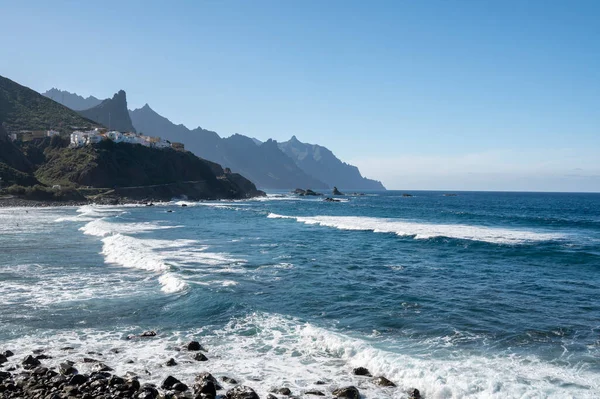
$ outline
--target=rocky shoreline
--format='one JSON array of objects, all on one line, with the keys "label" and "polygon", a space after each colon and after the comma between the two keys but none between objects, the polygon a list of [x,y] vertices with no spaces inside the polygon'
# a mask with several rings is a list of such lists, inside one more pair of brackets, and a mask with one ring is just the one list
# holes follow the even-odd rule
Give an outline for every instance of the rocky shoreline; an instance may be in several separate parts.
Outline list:
[{"label": "rocky shoreline", "polygon": [[[221,375],[217,378],[207,371],[199,371],[193,381],[182,382],[176,376],[176,371],[164,378],[159,384],[144,381],[144,377],[131,372],[119,376],[113,373],[115,365],[108,365],[102,362],[102,353],[91,351],[87,352],[88,357],[77,358],[69,355],[71,347],[60,348],[65,357],[57,359],[45,354],[50,352],[43,348],[27,352],[20,352],[16,349],[0,351],[0,398],[5,399],[21,398],[42,399],[86,399],[99,398],[103,399],[118,398],[153,399],[183,398],[202,399],[259,399],[259,396],[252,387],[240,384],[229,376]],[[343,386],[332,390],[309,390],[301,392],[293,392],[287,387],[272,389],[265,399],[302,398],[318,397],[331,398],[358,399],[362,396],[355,386]],[[199,342],[191,341],[179,350],[189,352],[190,359],[199,363],[199,369],[205,369],[204,365],[210,365],[209,360],[204,354],[205,350]],[[369,380],[372,384],[384,387],[396,388],[395,384],[383,376],[373,377],[367,368],[360,367],[353,370],[353,374]],[[408,399],[420,399],[421,395],[416,388],[399,394]],[[155,332],[149,331],[137,336],[131,336],[127,339],[157,339]],[[173,358],[164,360],[166,368],[176,366],[177,362]],[[321,381],[317,381],[314,385],[326,385]],[[130,360],[124,363],[134,363]]]}]

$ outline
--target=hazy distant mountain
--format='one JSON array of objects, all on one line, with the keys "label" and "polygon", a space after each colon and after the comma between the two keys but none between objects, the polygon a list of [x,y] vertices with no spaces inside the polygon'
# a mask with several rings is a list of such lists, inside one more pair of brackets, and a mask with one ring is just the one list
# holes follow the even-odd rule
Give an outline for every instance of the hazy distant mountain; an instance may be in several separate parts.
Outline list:
[{"label": "hazy distant mountain", "polygon": [[308,175],[297,166],[292,159],[287,156],[278,148],[277,143],[271,140],[259,144],[249,137],[237,134],[227,138],[222,138],[215,132],[200,128],[189,130],[183,125],[176,125],[154,111],[147,105],[141,108],[129,112],[134,125],[138,131],[154,136],[159,136],[171,141],[183,142],[188,150],[201,157],[219,164],[243,175],[260,187],[274,189],[286,189],[298,187],[308,187],[316,189],[322,189],[329,188],[326,184],[313,177]]},{"label": "hazy distant mountain", "polygon": [[121,90],[114,95],[112,99],[106,99],[96,106],[86,110],[77,111],[83,116],[99,123],[111,129],[112,129],[124,132],[134,132],[136,131],[132,123],[127,104],[126,94],[125,91]]},{"label": "hazy distant mountain", "polygon": [[103,101],[92,96],[85,98],[76,94],[54,88],[53,88],[41,94],[73,110],[79,111],[89,109],[98,105]]},{"label": "hazy distant mountain", "polygon": [[279,144],[279,148],[287,155],[292,158],[299,167],[308,174],[328,184],[331,188],[335,186],[346,189],[365,190],[386,190],[381,182],[363,177],[358,168],[343,162],[336,157],[330,150],[323,146],[303,143],[293,136],[290,140]]}]

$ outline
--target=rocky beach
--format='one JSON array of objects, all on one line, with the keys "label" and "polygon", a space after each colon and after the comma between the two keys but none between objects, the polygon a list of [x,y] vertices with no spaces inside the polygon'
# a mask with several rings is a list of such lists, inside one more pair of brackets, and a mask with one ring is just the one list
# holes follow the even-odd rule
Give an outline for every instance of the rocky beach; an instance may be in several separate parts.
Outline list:
[{"label": "rocky beach", "polygon": [[[197,373],[193,379],[177,379],[178,363],[174,358],[165,359],[161,367],[169,368],[168,376],[158,382],[149,370],[140,374],[130,371],[118,376],[114,370],[115,365],[105,363],[105,354],[95,351],[87,351],[84,357],[74,354],[75,348],[67,346],[59,348],[39,348],[31,351],[7,350],[0,352],[0,398],[62,399],[123,398],[150,399],[162,398],[227,399],[260,399],[254,388],[239,383],[231,376],[210,374],[210,360],[208,352],[198,341],[191,341],[184,345],[171,347],[174,353],[180,353],[179,362],[197,363]],[[323,381],[313,382],[319,389],[293,391],[287,386],[271,387],[266,399],[318,397],[331,398],[360,399],[360,390],[353,386],[340,386]],[[373,377],[369,370],[359,366],[352,371],[354,375],[380,387],[396,388],[396,384],[383,376]],[[160,338],[155,331],[146,331],[139,335],[130,335],[124,340],[159,340]],[[411,389],[401,395],[408,399],[421,399],[419,389]],[[136,360],[128,359],[121,368],[134,364]],[[120,348],[111,348],[109,352],[118,353]],[[262,381],[255,381],[255,385],[260,385]]]}]

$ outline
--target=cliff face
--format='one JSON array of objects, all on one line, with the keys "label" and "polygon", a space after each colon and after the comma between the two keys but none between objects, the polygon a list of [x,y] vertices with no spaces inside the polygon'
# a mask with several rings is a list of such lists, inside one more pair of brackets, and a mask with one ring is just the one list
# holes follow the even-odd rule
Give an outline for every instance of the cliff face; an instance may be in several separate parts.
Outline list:
[{"label": "cliff face", "polygon": [[132,123],[127,106],[126,91],[121,90],[110,99],[106,99],[96,106],[87,110],[79,111],[79,114],[87,118],[105,126],[112,130],[117,130],[123,132],[134,132],[136,131]]},{"label": "cliff face", "polygon": [[297,165],[308,174],[328,184],[331,188],[335,186],[345,189],[366,190],[386,190],[381,182],[363,177],[357,167],[343,162],[334,155],[328,148],[318,145],[302,143],[294,135],[290,140],[279,144],[279,148],[287,155],[294,160]]},{"label": "cliff face", "polygon": [[261,188],[276,189],[286,189],[298,187],[308,187],[316,189],[322,189],[329,188],[326,184],[307,174],[279,149],[274,141],[259,143],[252,139],[242,135],[236,134],[227,138],[222,138],[215,132],[200,128],[189,130],[183,125],[176,125],[154,111],[147,105],[142,108],[134,110],[130,114],[133,122],[137,129],[145,134],[161,137],[171,141],[183,142],[188,150],[200,157],[220,164],[233,170],[248,178]]}]

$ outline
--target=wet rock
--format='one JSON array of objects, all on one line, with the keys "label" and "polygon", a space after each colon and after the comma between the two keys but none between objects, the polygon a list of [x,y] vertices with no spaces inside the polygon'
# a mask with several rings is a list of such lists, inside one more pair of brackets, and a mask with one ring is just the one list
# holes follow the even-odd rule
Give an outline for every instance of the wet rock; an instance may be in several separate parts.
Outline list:
[{"label": "wet rock", "polygon": [[190,341],[187,346],[187,350],[192,351],[199,351],[204,350],[204,349],[198,341]]},{"label": "wet rock", "polygon": [[32,373],[34,375],[44,375],[50,370],[46,367],[40,367],[42,366],[35,368]]},{"label": "wet rock", "polygon": [[84,363],[97,363],[98,361],[98,360],[91,358],[84,357],[83,360]]},{"label": "wet rock", "polygon": [[325,385],[326,383],[326,382],[319,380],[320,381],[316,381],[315,384],[316,385]]},{"label": "wet rock", "polygon": [[35,358],[39,360],[51,359],[53,357],[43,354],[39,354],[41,355],[36,355]]},{"label": "wet rock", "polygon": [[173,385],[172,389],[179,392],[184,392],[188,390],[188,386],[180,382]]},{"label": "wet rock", "polygon": [[268,394],[267,399],[278,399],[277,397],[271,394]]},{"label": "wet rock", "polygon": [[126,382],[128,386],[129,386],[131,390],[138,391],[141,387],[141,385],[138,379],[136,378],[132,378]]},{"label": "wet rock", "polygon": [[112,375],[108,381],[108,385],[113,386],[121,385],[125,384],[125,380],[123,378],[116,376]]},{"label": "wet rock", "polygon": [[221,390],[222,388],[219,384],[216,378],[211,374],[207,372],[203,372],[199,374],[198,374],[195,379],[196,384],[197,384],[204,381],[210,381],[215,385],[215,389],[217,390]]},{"label": "wet rock", "polygon": [[199,361],[208,361],[208,359],[205,355],[201,353],[197,353],[194,357],[194,360]]},{"label": "wet rock", "polygon": [[408,390],[409,399],[421,399],[420,391],[418,389],[414,388]]},{"label": "wet rock", "polygon": [[14,354],[11,350],[7,350],[3,352],[2,355],[6,357],[7,358],[14,356]]},{"label": "wet rock", "polygon": [[142,337],[154,337],[158,334],[154,331],[145,331],[139,336]]},{"label": "wet rock", "polygon": [[368,369],[367,369],[363,367],[353,368],[353,374],[359,376],[366,376],[370,377],[372,376]]},{"label": "wet rock", "polygon": [[31,352],[34,354],[40,354],[44,352],[44,349],[36,349]]},{"label": "wet rock", "polygon": [[341,196],[345,195],[343,193],[339,191],[337,187],[334,187],[332,193],[332,195],[337,196]]},{"label": "wet rock", "polygon": [[161,385],[161,388],[164,389],[170,389],[176,384],[182,382],[172,376],[168,376],[163,382]]},{"label": "wet rock", "polygon": [[174,366],[178,364],[173,358],[171,358],[166,362],[166,366],[170,366],[168,367]]},{"label": "wet rock", "polygon": [[0,354],[0,364],[2,364],[8,361],[8,359],[4,354]]},{"label": "wet rock", "polygon": [[323,200],[323,201],[328,202],[341,202],[341,200],[328,197]]},{"label": "wet rock", "polygon": [[259,397],[253,389],[249,387],[239,385],[227,391],[225,398],[230,399],[259,399]]},{"label": "wet rock", "polygon": [[373,379],[374,384],[381,386],[388,387],[396,387],[396,384],[386,378],[382,376],[379,376]]},{"label": "wet rock", "polygon": [[87,382],[89,378],[85,375],[79,374],[75,374],[77,375],[73,375],[69,380],[68,384],[70,385],[74,385],[78,386],[83,384]]},{"label": "wet rock", "polygon": [[11,374],[9,372],[1,371],[0,372],[0,382],[11,378]]},{"label": "wet rock", "polygon": [[238,383],[237,380],[234,379],[226,376],[224,376],[220,378],[222,381],[227,383],[230,384],[236,384]]},{"label": "wet rock", "polygon": [[344,387],[333,391],[333,395],[337,398],[358,399],[360,398],[360,394],[357,388],[353,386],[347,386],[349,387]]},{"label": "wet rock", "polygon": [[23,367],[26,369],[31,369],[36,367],[40,365],[41,363],[39,360],[30,355],[27,355],[22,362]]},{"label": "wet rock", "polygon": [[159,391],[153,386],[149,384],[145,384],[141,387],[141,391],[137,398],[141,399],[155,399],[159,397]]},{"label": "wet rock", "polygon": [[76,348],[69,346],[64,347],[60,348],[61,350],[66,351],[74,350]]},{"label": "wet rock", "polygon": [[182,204],[181,207],[186,207],[189,205],[185,204]]},{"label": "wet rock", "polygon": [[402,197],[413,197],[413,195],[405,193],[404,194],[403,192]]},{"label": "wet rock", "polygon": [[292,393],[290,389],[286,387],[284,387],[275,391],[275,393],[278,393],[286,396],[290,396]]},{"label": "wet rock", "polygon": [[61,363],[59,366],[59,372],[64,375],[73,375],[78,373],[77,368],[76,370],[73,366],[73,362],[68,361]]},{"label": "wet rock", "polygon": [[92,367],[92,371],[97,372],[108,372],[113,371],[113,369],[105,364],[100,362],[99,362],[93,366]]},{"label": "wet rock", "polygon": [[311,391],[307,391],[303,394],[307,395],[320,396],[324,396],[326,395],[322,392],[317,390],[309,390]]}]

